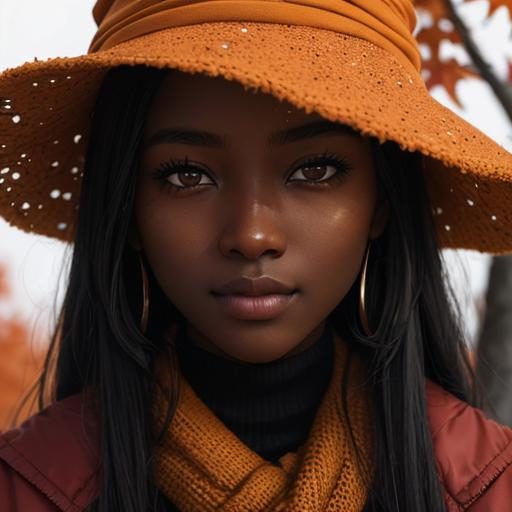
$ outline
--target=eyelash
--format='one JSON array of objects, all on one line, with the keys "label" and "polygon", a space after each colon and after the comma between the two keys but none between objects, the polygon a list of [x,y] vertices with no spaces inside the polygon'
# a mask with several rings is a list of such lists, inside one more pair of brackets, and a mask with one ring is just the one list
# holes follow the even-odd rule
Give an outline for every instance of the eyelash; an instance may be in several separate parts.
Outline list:
[{"label": "eyelash", "polygon": [[[336,172],[328,178],[317,181],[305,179],[292,180],[292,182],[299,183],[308,187],[328,187],[333,186],[334,182],[338,182],[342,181],[349,171],[353,169],[346,159],[326,151],[320,155],[310,157],[300,164],[292,174],[308,166],[318,166],[331,165],[336,168]],[[209,175],[199,167],[193,164],[188,164],[188,156],[183,160],[173,160],[161,164],[153,173],[153,177],[161,183],[161,185],[169,189],[174,193],[181,193],[205,186],[205,184],[192,185],[186,186],[178,186],[169,182],[168,178],[170,175],[192,170],[193,172],[206,175],[211,179]]]}]

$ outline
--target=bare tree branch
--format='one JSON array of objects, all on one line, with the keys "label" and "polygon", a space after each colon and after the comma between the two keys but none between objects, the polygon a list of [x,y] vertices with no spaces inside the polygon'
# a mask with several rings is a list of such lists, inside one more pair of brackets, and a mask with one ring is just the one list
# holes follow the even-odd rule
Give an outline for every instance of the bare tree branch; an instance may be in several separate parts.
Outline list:
[{"label": "bare tree branch", "polygon": [[440,0],[443,1],[452,20],[475,67],[483,78],[491,87],[495,95],[503,107],[512,123],[512,86],[498,79],[494,73],[491,67],[486,61],[480,52],[478,47],[473,40],[467,27],[458,14],[451,0]]}]

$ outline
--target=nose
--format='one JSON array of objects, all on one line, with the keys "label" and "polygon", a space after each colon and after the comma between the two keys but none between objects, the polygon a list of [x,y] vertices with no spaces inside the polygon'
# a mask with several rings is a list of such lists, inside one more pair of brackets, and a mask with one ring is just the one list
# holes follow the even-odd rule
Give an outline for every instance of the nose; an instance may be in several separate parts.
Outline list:
[{"label": "nose", "polygon": [[282,224],[282,218],[277,209],[272,207],[268,204],[256,201],[243,200],[239,197],[226,211],[227,220],[219,240],[219,249],[224,256],[232,258],[237,256],[249,260],[256,260],[264,255],[269,254],[274,258],[280,257],[285,252],[287,244],[286,236]]}]

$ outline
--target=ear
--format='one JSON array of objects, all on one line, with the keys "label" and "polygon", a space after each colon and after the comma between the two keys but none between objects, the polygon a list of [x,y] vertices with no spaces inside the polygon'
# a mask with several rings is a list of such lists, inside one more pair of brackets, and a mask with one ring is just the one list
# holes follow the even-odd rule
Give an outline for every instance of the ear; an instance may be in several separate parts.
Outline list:
[{"label": "ear", "polygon": [[139,232],[135,221],[132,217],[127,236],[127,242],[134,251],[142,251],[142,246],[140,241],[140,237]]},{"label": "ear", "polygon": [[371,227],[370,225],[369,239],[375,239],[380,237],[384,231],[389,219],[390,211],[389,203],[387,199],[379,204],[376,209],[373,217]]}]

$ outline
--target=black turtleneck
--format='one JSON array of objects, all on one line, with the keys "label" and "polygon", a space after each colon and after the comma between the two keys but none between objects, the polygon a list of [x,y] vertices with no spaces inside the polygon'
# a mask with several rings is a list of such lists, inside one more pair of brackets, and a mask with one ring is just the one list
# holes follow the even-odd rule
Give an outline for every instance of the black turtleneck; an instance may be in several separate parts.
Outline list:
[{"label": "black turtleneck", "polygon": [[332,333],[328,321],[321,337],[306,349],[294,355],[266,363],[248,363],[231,360],[212,353],[200,347],[188,338],[184,324],[179,325],[176,334],[176,351],[182,373],[196,393],[223,423],[246,445],[265,459],[275,463],[285,453],[296,450],[307,438],[317,410],[330,381],[334,352]]}]

